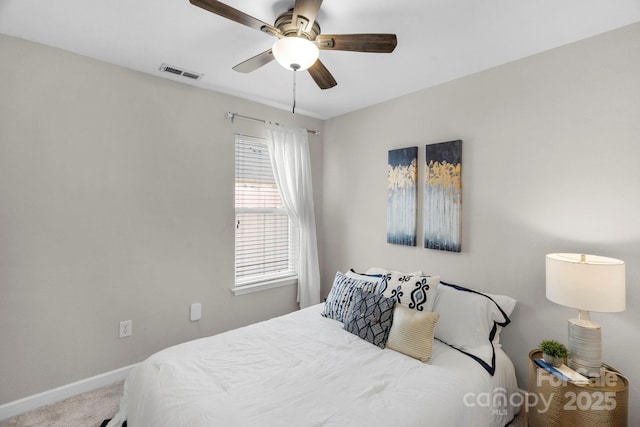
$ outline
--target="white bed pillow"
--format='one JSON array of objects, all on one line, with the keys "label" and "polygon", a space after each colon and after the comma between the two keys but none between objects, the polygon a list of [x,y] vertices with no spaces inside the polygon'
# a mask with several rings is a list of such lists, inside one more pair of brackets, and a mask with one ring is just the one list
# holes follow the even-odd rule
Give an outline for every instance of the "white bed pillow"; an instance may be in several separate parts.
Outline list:
[{"label": "white bed pillow", "polygon": [[326,299],[323,311],[322,316],[334,319],[344,323],[353,307],[355,290],[360,289],[366,292],[372,292],[376,291],[378,285],[376,283],[348,277],[341,272],[337,272],[330,292]]},{"label": "white bed pillow", "polygon": [[[513,298],[508,296],[495,294],[485,293],[485,295],[489,297],[495,301],[502,309],[506,315],[510,317],[518,301]],[[496,333],[493,342],[495,346],[501,347],[500,340],[500,333],[503,328],[502,326],[498,325]]]},{"label": "white bed pillow", "polygon": [[394,299],[398,303],[418,311],[434,311],[433,307],[436,299],[437,287],[439,283],[439,276],[410,275],[398,273],[387,273],[384,278],[387,279],[380,284],[380,291],[385,297]]},{"label": "white bed pillow", "polygon": [[431,358],[435,327],[439,317],[439,314],[435,312],[421,312],[410,309],[400,304],[396,304],[394,308],[393,319],[386,346],[391,349],[417,359],[426,363]]},{"label": "white bed pillow", "polygon": [[505,306],[512,311],[516,301],[509,297],[492,295],[492,297],[477,291],[459,286],[441,282],[438,287],[433,310],[441,315],[436,328],[435,337],[446,344],[462,352],[475,360],[493,376],[495,369],[495,355],[494,340],[498,332],[498,328],[507,326],[510,322],[507,312],[496,300],[500,300]]}]

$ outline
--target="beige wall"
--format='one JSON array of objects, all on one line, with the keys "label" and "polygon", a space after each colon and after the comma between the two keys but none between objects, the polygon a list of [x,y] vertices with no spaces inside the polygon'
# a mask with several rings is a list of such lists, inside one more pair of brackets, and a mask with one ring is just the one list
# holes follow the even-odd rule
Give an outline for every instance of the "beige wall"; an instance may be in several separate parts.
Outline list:
[{"label": "beige wall", "polygon": [[[640,23],[635,25],[528,58],[327,121],[324,142],[324,194],[325,260],[323,271],[325,279],[351,267],[361,270],[373,265],[403,270],[422,269],[445,280],[487,291],[511,295],[520,301],[513,315],[513,323],[502,334],[505,349],[516,364],[520,387],[526,388],[527,355],[544,337],[567,341],[567,319],[576,312],[545,300],[544,255],[550,252],[582,252],[619,258],[627,262],[627,310],[622,313],[605,314],[595,313],[592,317],[603,326],[605,360],[628,376],[632,384],[632,425],[640,425],[640,367],[636,361],[640,346],[640,130]],[[386,244],[386,167],[388,150],[419,145],[419,159],[424,162],[424,145],[454,139],[463,139],[463,251],[459,254]],[[323,296],[328,292],[330,283],[324,280]]]},{"label": "beige wall", "polygon": [[[233,282],[233,228],[234,132],[264,136],[261,125],[239,119],[233,123],[223,117],[227,111],[274,120],[292,126],[321,128],[323,122],[117,67],[55,49],[0,35],[0,386],[0,404],[135,363],[164,347],[285,313],[296,308],[294,286],[235,297],[230,292]],[[318,221],[321,225],[322,136],[310,136]],[[118,339],[119,321],[133,319],[133,337]],[[202,321],[191,323],[188,308],[194,302],[202,303]]]}]

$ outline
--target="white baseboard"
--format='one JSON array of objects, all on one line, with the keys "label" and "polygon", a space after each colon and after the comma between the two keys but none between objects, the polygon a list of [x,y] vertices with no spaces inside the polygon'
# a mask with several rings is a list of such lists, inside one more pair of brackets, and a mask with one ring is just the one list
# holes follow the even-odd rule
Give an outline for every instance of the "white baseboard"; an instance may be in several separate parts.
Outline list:
[{"label": "white baseboard", "polygon": [[54,389],[23,398],[15,401],[0,405],[0,420],[1,420],[47,405],[60,401],[72,396],[106,386],[125,379],[131,369],[138,364],[134,364],[92,377],[58,387]]}]

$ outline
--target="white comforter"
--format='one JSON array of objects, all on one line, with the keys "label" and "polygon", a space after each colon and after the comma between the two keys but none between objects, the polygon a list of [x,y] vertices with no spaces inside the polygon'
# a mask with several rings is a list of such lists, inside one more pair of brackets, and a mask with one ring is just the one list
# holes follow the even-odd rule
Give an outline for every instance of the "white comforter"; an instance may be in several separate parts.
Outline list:
[{"label": "white comforter", "polygon": [[501,348],[496,350],[497,369],[493,377],[471,358],[435,340],[432,360],[426,364],[389,349],[381,349],[343,330],[340,322],[321,317],[322,304],[257,324],[175,346],[156,353],[135,368],[127,379],[119,413],[107,426],[116,427],[127,418],[129,427],[190,427],[351,426],[419,427],[432,426],[504,426],[514,417],[512,406],[486,404],[499,394],[509,396],[517,390],[513,365]]}]

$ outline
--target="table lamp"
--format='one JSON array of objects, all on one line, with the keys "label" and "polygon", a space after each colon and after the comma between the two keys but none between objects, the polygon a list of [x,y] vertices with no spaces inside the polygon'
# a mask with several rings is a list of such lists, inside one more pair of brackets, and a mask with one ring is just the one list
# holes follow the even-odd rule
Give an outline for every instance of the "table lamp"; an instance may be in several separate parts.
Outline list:
[{"label": "table lamp", "polygon": [[569,319],[568,324],[569,352],[569,367],[584,375],[591,377],[600,377],[602,358],[601,326],[590,319],[589,311],[602,312],[620,312],[625,310],[625,262],[616,259],[591,255],[567,253],[546,254],[546,297],[551,301],[569,307],[578,309],[578,318]]}]

